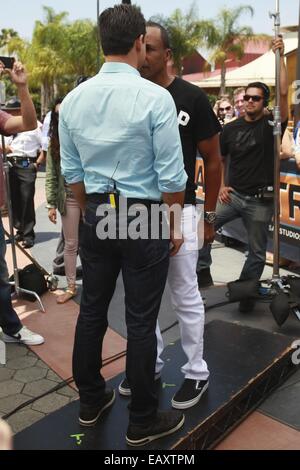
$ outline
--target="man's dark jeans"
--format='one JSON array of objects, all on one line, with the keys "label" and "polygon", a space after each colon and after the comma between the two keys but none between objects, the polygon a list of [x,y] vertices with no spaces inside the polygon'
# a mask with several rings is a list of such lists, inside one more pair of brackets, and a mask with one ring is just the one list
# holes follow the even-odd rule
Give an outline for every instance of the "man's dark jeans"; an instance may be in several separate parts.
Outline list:
[{"label": "man's dark jeans", "polygon": [[[249,253],[240,275],[240,280],[256,279],[260,279],[264,269],[265,264],[268,235],[268,227],[271,222],[273,214],[273,202],[263,202],[254,197],[243,195],[235,191],[229,194],[232,202],[225,204],[218,203],[216,211],[217,215],[215,226],[216,231],[224,225],[238,218],[242,218],[244,224],[248,234],[248,239]],[[212,263],[211,252],[211,246],[209,245],[200,250],[198,259],[197,270],[198,275],[201,276],[201,271],[210,267]]]},{"label": "man's dark jeans", "polygon": [[6,334],[13,335],[17,333],[22,327],[21,323],[18,316],[12,306],[11,297],[11,287],[8,281],[8,275],[7,266],[5,260],[6,245],[3,226],[1,216],[0,217],[0,326]]},{"label": "man's dark jeans", "polygon": [[36,221],[34,203],[35,185],[37,174],[36,168],[31,163],[27,168],[23,168],[20,164],[15,164],[10,169],[11,203],[12,201],[13,219],[14,227],[16,228],[18,233],[24,237],[24,240],[33,241],[35,237],[34,228]]},{"label": "man's dark jeans", "polygon": [[[154,380],[157,345],[155,330],[161,301],[167,277],[169,262],[169,240],[141,240],[99,239],[96,233],[96,226],[101,218],[96,216],[97,204],[89,201],[87,207],[80,240],[80,250],[83,272],[83,291],[79,316],[76,329],[73,357],[73,374],[80,393],[80,399],[82,403],[96,406],[101,400],[105,386],[105,382],[100,372],[102,365],[102,342],[108,325],[107,316],[108,308],[114,292],[118,275],[122,271],[125,293],[125,310],[127,329],[127,352],[126,375],[130,383],[132,394],[130,409],[130,422],[134,424],[149,423],[155,416],[158,404]],[[117,234],[120,228],[117,223]]]}]

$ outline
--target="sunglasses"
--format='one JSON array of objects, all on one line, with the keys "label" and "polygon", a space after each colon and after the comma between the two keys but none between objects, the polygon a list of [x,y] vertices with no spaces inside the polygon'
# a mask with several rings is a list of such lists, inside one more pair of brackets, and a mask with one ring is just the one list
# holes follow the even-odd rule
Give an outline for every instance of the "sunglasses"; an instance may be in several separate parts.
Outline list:
[{"label": "sunglasses", "polygon": [[244,98],[244,100],[248,102],[248,100],[249,102],[251,98],[253,102],[259,102],[264,99],[262,96],[256,95],[245,95]]},{"label": "sunglasses", "polygon": [[230,106],[228,106],[224,108],[222,107],[219,108],[220,111],[229,111],[233,108]]}]

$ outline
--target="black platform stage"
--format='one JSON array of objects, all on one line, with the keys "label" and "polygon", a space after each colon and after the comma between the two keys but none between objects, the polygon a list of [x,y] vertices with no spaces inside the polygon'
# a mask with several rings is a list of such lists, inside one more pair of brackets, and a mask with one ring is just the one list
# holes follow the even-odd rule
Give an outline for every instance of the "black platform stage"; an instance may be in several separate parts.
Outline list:
[{"label": "black platform stage", "polygon": [[[154,442],[142,449],[149,450],[161,450],[172,449],[183,450],[210,449],[231,430],[248,414],[260,404],[273,390],[284,382],[288,376],[297,370],[291,360],[293,338],[231,323],[217,320],[207,324],[205,338],[205,355],[210,367],[211,375],[209,388],[197,406],[185,411],[186,419],[184,428],[176,434]],[[42,450],[51,449],[129,450],[124,439],[128,422],[128,399],[118,396],[114,405],[102,418],[94,428],[81,428],[78,423],[78,402],[74,402],[38,422],[15,436],[14,448],[17,450],[26,449]],[[165,365],[159,389],[160,401],[160,408],[168,410],[173,395],[183,380],[180,368],[185,363],[185,357],[179,342],[167,346],[164,353]],[[116,389],[123,376],[118,376],[109,382]]]}]

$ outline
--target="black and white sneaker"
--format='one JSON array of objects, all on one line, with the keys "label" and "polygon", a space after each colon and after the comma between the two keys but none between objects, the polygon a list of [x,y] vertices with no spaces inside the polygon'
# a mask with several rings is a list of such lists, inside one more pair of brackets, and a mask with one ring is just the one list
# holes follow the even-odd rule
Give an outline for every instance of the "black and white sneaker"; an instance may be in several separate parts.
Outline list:
[{"label": "black and white sneaker", "polygon": [[209,384],[208,380],[202,380],[185,379],[179,390],[177,392],[172,399],[172,407],[178,409],[186,409],[191,407],[197,404],[200,400],[202,396],[207,389]]},{"label": "black and white sneaker", "polygon": [[88,427],[90,426],[94,426],[99,418],[100,418],[101,414],[113,404],[115,400],[115,391],[111,389],[106,389],[103,397],[100,403],[96,406],[92,406],[80,403],[79,421],[80,425]]},{"label": "black and white sneaker", "polygon": [[[120,395],[127,397],[131,396],[131,389],[128,381],[126,377],[125,377],[119,385],[118,390]],[[161,376],[161,374],[160,372],[155,374],[155,381],[159,380]]]}]

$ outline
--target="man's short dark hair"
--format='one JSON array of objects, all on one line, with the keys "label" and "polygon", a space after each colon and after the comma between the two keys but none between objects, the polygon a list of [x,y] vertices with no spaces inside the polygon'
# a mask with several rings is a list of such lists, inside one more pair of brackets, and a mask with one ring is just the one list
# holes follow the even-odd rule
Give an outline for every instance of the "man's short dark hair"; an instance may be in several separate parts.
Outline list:
[{"label": "man's short dark hair", "polygon": [[125,4],[121,4],[107,9],[102,12],[99,18],[99,24],[101,41],[104,55],[127,55],[132,48],[136,39],[141,35],[145,35],[146,31],[146,24],[145,19],[138,7]]},{"label": "man's short dark hair", "polygon": [[165,27],[164,27],[160,24],[156,22],[149,20],[146,25],[148,27],[152,27],[157,28],[160,30],[161,34],[161,36],[164,48],[166,49],[170,49],[171,48],[170,43],[169,36],[168,32]]},{"label": "man's short dark hair", "polygon": [[264,106],[267,107],[269,103],[270,97],[270,89],[265,83],[261,82],[253,82],[249,84],[248,84],[246,88],[246,93],[249,88],[257,88],[262,90],[264,98]]}]

